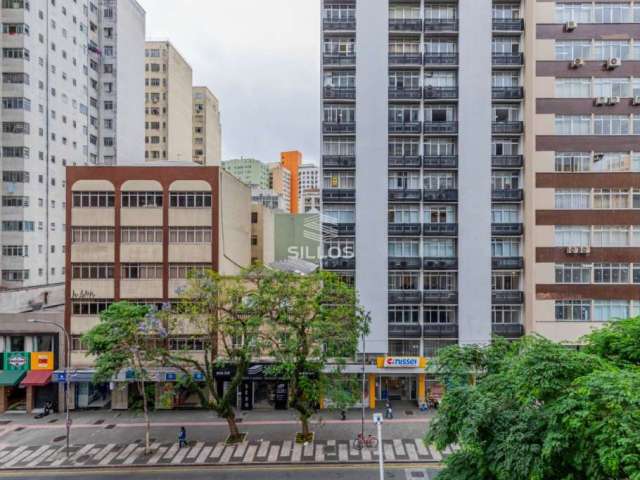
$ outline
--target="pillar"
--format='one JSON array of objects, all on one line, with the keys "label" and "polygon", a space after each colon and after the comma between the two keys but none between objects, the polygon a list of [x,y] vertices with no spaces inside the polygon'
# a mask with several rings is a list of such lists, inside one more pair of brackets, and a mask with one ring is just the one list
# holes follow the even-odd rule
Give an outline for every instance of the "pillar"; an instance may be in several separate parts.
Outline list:
[{"label": "pillar", "polygon": [[111,402],[112,410],[128,410],[128,384],[124,382],[115,383],[114,388],[111,393]]},{"label": "pillar", "polygon": [[34,406],[34,387],[32,386],[27,386],[26,389],[26,410],[27,414],[31,414]]},{"label": "pillar", "polygon": [[422,373],[418,375],[418,403],[421,404],[426,402],[426,374]]},{"label": "pillar", "polygon": [[376,406],[376,375],[374,374],[369,374],[369,407],[371,410],[375,410]]},{"label": "pillar", "polygon": [[6,412],[7,408],[7,394],[8,396],[7,387],[5,386],[0,386],[0,413],[2,413]]}]

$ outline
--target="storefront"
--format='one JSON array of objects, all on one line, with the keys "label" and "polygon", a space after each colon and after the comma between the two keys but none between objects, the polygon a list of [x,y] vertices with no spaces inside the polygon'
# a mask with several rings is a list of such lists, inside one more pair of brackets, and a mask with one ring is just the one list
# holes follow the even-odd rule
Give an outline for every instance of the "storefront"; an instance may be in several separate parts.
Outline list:
[{"label": "storefront", "polygon": [[[111,402],[111,391],[109,383],[94,383],[93,379],[95,371],[91,369],[74,370],[72,369],[69,374],[70,390],[70,409],[95,409],[108,408]],[[66,384],[66,374],[64,370],[53,371],[52,380],[59,384]]]}]

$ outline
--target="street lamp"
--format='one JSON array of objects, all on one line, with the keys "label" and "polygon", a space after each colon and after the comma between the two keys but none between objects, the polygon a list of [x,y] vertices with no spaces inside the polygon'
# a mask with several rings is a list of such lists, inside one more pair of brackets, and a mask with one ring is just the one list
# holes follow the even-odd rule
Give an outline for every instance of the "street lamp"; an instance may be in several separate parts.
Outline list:
[{"label": "street lamp", "polygon": [[66,348],[65,375],[65,402],[66,424],[66,455],[69,456],[70,432],[71,422],[69,406],[70,402],[69,400],[70,390],[70,374],[69,370],[71,361],[71,343],[69,334],[65,327],[54,322],[45,320],[33,319],[29,319],[28,322],[42,324],[51,325],[62,330],[65,336]]}]

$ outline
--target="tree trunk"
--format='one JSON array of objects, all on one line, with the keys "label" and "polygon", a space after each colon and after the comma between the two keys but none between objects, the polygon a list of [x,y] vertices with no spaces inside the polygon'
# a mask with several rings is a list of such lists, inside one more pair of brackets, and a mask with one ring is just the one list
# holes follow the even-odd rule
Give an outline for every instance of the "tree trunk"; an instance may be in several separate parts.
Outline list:
[{"label": "tree trunk", "polygon": [[234,415],[233,411],[225,417],[228,425],[230,436],[232,442],[236,442],[240,438],[240,434],[236,420],[235,413]]},{"label": "tree trunk", "polygon": [[304,438],[305,442],[307,439],[310,435],[309,421],[306,415],[301,415],[300,419],[302,427],[302,434]]},{"label": "tree trunk", "polygon": [[150,421],[148,411],[146,390],[145,386],[144,377],[139,356],[137,359],[140,370],[141,378],[140,384],[143,401],[143,408],[145,423],[145,454],[148,455],[150,454]]}]

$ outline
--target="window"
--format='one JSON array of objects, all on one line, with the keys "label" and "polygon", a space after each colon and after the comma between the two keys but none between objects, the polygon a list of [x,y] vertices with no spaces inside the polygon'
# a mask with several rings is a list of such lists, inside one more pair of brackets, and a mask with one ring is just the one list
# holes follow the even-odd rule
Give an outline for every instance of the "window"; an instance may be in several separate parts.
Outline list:
[{"label": "window", "polygon": [[122,192],[122,208],[161,208],[163,203],[163,192]]},{"label": "window", "polygon": [[168,339],[169,350],[174,351],[204,351],[205,349],[206,340],[205,337],[172,337]]},{"label": "window", "polygon": [[629,226],[593,226],[593,234],[592,245],[598,247],[620,247],[629,246],[630,242],[629,235]]},{"label": "window", "polygon": [[593,321],[606,321],[624,319],[629,318],[629,301],[613,300],[595,300],[593,307]]},{"label": "window", "polygon": [[419,89],[421,85],[420,75],[416,72],[408,71],[391,71],[389,74],[389,85],[391,89],[399,90],[410,89]]},{"label": "window", "polygon": [[452,258],[457,256],[456,240],[449,238],[442,239],[434,238],[428,238],[423,241],[423,257],[448,258]]},{"label": "window", "polygon": [[426,138],[424,145],[424,154],[426,157],[431,156],[435,157],[442,156],[452,156],[456,155],[457,151],[456,144],[456,140],[451,138]]},{"label": "window", "polygon": [[25,196],[2,196],[2,207],[28,207],[30,203],[29,201],[29,197]]},{"label": "window", "polygon": [[630,117],[625,115],[594,115],[594,135],[629,135],[630,131]]},{"label": "window", "polygon": [[210,192],[171,192],[170,197],[170,206],[173,208],[208,208],[212,206],[212,196]]},{"label": "window", "polygon": [[388,113],[388,119],[390,123],[396,123],[400,124],[405,123],[414,123],[419,121],[420,109],[416,106],[390,105]]},{"label": "window", "polygon": [[631,167],[631,163],[628,154],[618,153],[595,153],[593,159],[593,164],[592,171],[599,171],[612,172],[623,171],[629,171]]},{"label": "window", "polygon": [[560,209],[586,209],[591,208],[591,193],[589,189],[556,189],[555,194],[555,208]]},{"label": "window", "polygon": [[424,212],[424,223],[429,224],[452,224],[456,223],[456,207],[449,205],[445,206],[435,205],[426,205]]},{"label": "window", "polygon": [[355,188],[355,177],[353,173],[339,172],[325,172],[323,180],[323,188],[328,189],[351,189]]},{"label": "window", "polygon": [[519,187],[519,181],[520,173],[517,171],[494,171],[492,174],[492,188],[494,191],[509,190],[517,190]]},{"label": "window", "polygon": [[420,352],[420,340],[389,340],[388,345],[388,349],[389,355],[402,356],[419,356]]},{"label": "window", "polygon": [[555,120],[555,130],[557,135],[587,135],[591,134],[591,117],[586,115],[579,116],[567,115],[556,115]]},{"label": "window", "polygon": [[452,324],[456,323],[456,306],[439,305],[424,305],[423,322],[426,324]]},{"label": "window", "polygon": [[428,123],[439,123],[452,122],[456,121],[457,117],[457,110],[455,106],[451,105],[440,105],[434,104],[425,106],[424,113],[424,121]]},{"label": "window", "polygon": [[591,321],[591,302],[582,300],[563,300],[555,302],[555,319],[559,321]]},{"label": "window", "polygon": [[556,3],[556,23],[565,23],[569,21],[575,21],[579,23],[591,23],[593,20],[593,5],[590,3]]},{"label": "window", "polygon": [[35,231],[35,226],[34,222],[30,221],[20,221],[13,220],[9,221],[2,221],[2,230],[8,232],[31,232]]},{"label": "window", "polygon": [[162,278],[163,266],[162,264],[123,264],[121,268],[121,279],[140,280],[153,280]]},{"label": "window", "polygon": [[520,240],[517,238],[492,238],[492,257],[518,257],[521,255],[520,246]]},{"label": "window", "polygon": [[424,272],[424,291],[438,291],[453,292],[457,291],[457,277],[456,273],[448,272]]},{"label": "window", "polygon": [[31,103],[29,99],[22,97],[2,97],[2,108],[7,109],[18,109],[27,111],[31,111]]},{"label": "window", "polygon": [[389,206],[389,224],[413,224],[420,223],[420,218],[419,207],[415,206]]},{"label": "window", "polygon": [[2,245],[2,255],[12,257],[28,257],[28,246],[24,245],[13,246],[11,245]]},{"label": "window", "polygon": [[619,96],[620,97],[629,97],[631,93],[631,84],[629,78],[596,78],[594,81],[594,96],[603,97]]},{"label": "window", "polygon": [[555,282],[558,283],[583,284],[591,283],[591,264],[556,264],[555,269]]},{"label": "window", "polygon": [[121,232],[121,239],[122,243],[155,243],[160,244],[163,240],[163,233],[162,228],[144,227],[124,227]]},{"label": "window", "polygon": [[418,306],[389,306],[388,313],[388,323],[407,323],[414,324],[419,323],[420,310]]},{"label": "window", "polygon": [[2,270],[2,279],[5,281],[10,281],[15,282],[29,280],[29,270]]},{"label": "window", "polygon": [[28,49],[24,48],[2,48],[2,57],[6,59],[19,59],[30,60],[30,53]]},{"label": "window", "polygon": [[324,209],[323,221],[326,223],[330,223],[334,222],[338,224],[350,224],[355,222],[355,212],[353,206],[345,205],[326,205]]},{"label": "window", "polygon": [[200,275],[204,274],[211,269],[211,264],[181,264],[177,265],[170,265],[170,279],[186,279],[193,275]]},{"label": "window", "polygon": [[330,137],[326,137],[323,143],[323,155],[332,156],[355,156],[355,144],[354,140],[350,139],[346,139]]},{"label": "window", "polygon": [[520,144],[518,139],[510,138],[492,138],[492,155],[497,156],[506,156],[519,155],[520,151]]},{"label": "window", "polygon": [[74,227],[72,230],[72,243],[112,243],[114,240],[114,229],[110,227]]},{"label": "window", "polygon": [[72,279],[114,279],[114,269],[113,264],[74,264],[72,267]]},{"label": "window", "polygon": [[492,291],[515,291],[520,290],[520,272],[492,272]]},{"label": "window", "polygon": [[419,257],[419,240],[389,240],[389,257],[415,258]]},{"label": "window", "polygon": [[628,264],[612,263],[596,263],[594,266],[594,283],[606,283],[610,284],[629,283],[630,279],[630,268]]},{"label": "window", "polygon": [[78,208],[114,208],[114,192],[73,192],[73,207]]},{"label": "window", "polygon": [[2,79],[4,84],[21,84],[30,85],[30,79],[29,75],[25,73],[15,72],[2,72]]},{"label": "window", "polygon": [[75,316],[96,316],[109,307],[112,301],[113,300],[94,299],[90,300],[72,300],[72,314]]},{"label": "window", "polygon": [[557,98],[589,98],[593,96],[591,90],[591,79],[587,78],[556,78],[556,91],[555,93]]},{"label": "window", "polygon": [[430,172],[424,174],[424,189],[433,191],[442,190],[455,189],[457,185],[456,177],[455,173],[449,172]]},{"label": "window", "polygon": [[605,41],[596,40],[594,43],[594,60],[607,60],[613,58],[620,58],[623,60],[630,59],[630,42],[628,41],[609,40]]},{"label": "window", "polygon": [[492,324],[521,324],[521,306],[515,305],[493,305],[492,308]]},{"label": "window", "polygon": [[494,204],[492,207],[492,223],[499,224],[506,224],[521,223],[520,213],[520,209],[519,205],[511,204]]},{"label": "window", "polygon": [[590,227],[586,226],[555,226],[555,246],[561,247],[578,246],[590,246]]},{"label": "window", "polygon": [[418,273],[411,272],[405,273],[393,273],[393,272],[389,274],[388,281],[388,286],[389,290],[418,290],[421,288],[419,286],[420,282]]},{"label": "window", "polygon": [[620,189],[594,189],[593,198],[593,208],[606,209],[624,209],[629,208],[629,202],[630,198],[628,190]]},{"label": "window", "polygon": [[429,20],[451,20],[455,19],[457,14],[457,10],[455,6],[451,5],[425,5],[425,18]]},{"label": "window", "polygon": [[206,244],[211,243],[212,237],[212,229],[205,227],[172,227],[170,230],[170,243],[187,243]]},{"label": "window", "polygon": [[555,60],[566,60],[570,61],[578,58],[587,59],[591,57],[592,46],[591,41],[560,41],[556,40],[555,45]]},{"label": "window", "polygon": [[390,172],[388,178],[388,185],[389,189],[394,190],[420,189],[420,174],[411,172]]}]

